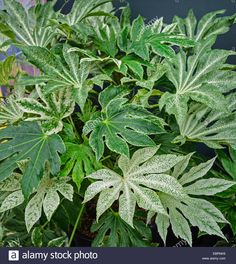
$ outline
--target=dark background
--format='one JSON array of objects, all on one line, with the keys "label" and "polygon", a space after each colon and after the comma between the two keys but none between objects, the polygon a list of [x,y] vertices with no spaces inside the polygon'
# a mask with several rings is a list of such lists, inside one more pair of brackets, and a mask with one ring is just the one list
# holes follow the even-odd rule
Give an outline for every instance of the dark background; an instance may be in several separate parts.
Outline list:
[{"label": "dark background", "polygon": [[[125,4],[125,2],[128,2],[131,8],[133,18],[137,17],[139,14],[146,18],[146,22],[147,22],[158,17],[164,17],[164,21],[170,24],[175,14],[181,17],[186,17],[189,9],[193,9],[194,12],[198,19],[208,12],[209,12],[221,9],[226,9],[226,15],[231,15],[236,12],[236,0],[129,0],[125,1],[121,0],[114,0],[114,5],[117,7]],[[216,48],[231,49],[236,50],[236,24],[232,27],[231,31],[219,37],[216,45],[215,46]],[[68,2],[63,9],[63,12],[69,12],[74,0],[58,0],[57,7],[60,7],[64,2]],[[230,59],[230,62],[236,64],[236,56]]]}]

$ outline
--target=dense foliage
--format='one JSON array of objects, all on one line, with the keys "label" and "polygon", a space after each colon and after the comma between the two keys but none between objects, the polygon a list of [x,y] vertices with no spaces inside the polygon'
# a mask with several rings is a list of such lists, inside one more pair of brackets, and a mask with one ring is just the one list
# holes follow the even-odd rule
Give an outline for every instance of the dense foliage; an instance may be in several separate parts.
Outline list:
[{"label": "dense foliage", "polygon": [[[174,17],[172,24],[166,24],[161,17],[147,24],[141,16],[131,21],[129,6],[116,10],[108,0],[76,0],[70,13],[66,15],[53,9],[55,2],[51,1],[26,9],[15,0],[5,0],[5,9],[0,14],[1,53],[5,53],[11,44],[17,48],[17,53],[0,62],[0,85],[7,87],[6,96],[0,101],[0,245],[5,246],[61,246],[76,245],[80,238],[86,236],[93,246],[155,246],[149,225],[155,223],[164,245],[170,231],[179,239],[184,239],[191,246],[193,242],[192,227],[196,227],[200,235],[214,235],[226,239],[222,228],[230,223],[234,236],[236,232],[235,186],[236,182],[236,77],[235,66],[227,63],[228,57],[236,55],[234,51],[213,48],[218,35],[226,33],[236,21],[236,15],[224,16],[222,10],[206,14],[198,23],[192,10],[185,19]],[[205,156],[198,151],[199,145],[215,154],[213,158]],[[24,69],[23,65],[31,65],[34,69],[32,75]]]}]

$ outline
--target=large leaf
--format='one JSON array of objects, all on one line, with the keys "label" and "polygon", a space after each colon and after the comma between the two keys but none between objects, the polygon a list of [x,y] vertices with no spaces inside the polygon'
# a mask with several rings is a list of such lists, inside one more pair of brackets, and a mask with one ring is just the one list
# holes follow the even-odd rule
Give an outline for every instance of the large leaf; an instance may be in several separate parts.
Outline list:
[{"label": "large leaf", "polygon": [[[155,144],[153,140],[147,135],[154,134],[163,132],[162,121],[140,106],[131,104],[127,104],[127,99],[123,98],[117,98],[110,101],[103,109],[101,113],[96,113],[92,119],[85,124],[83,131],[86,135],[92,132],[89,138],[89,142],[96,154],[97,159],[100,159],[104,151],[104,141],[108,148],[114,152],[128,156],[129,154],[128,143],[135,146],[154,146]],[[100,94],[101,105],[105,104],[102,99],[104,95]]]},{"label": "large leaf", "polygon": [[185,52],[181,51],[176,55],[174,59],[167,61],[167,75],[170,81],[174,84],[176,91],[173,93],[166,92],[160,99],[160,108],[166,106],[166,111],[170,114],[174,114],[179,124],[181,125],[187,113],[187,103],[191,97],[191,99],[206,105],[213,109],[219,109],[217,110],[227,109],[226,102],[222,93],[227,92],[235,88],[236,82],[236,76],[235,72],[231,71],[222,70],[228,56],[231,55],[235,55],[235,53],[231,51],[219,50],[210,50],[211,46],[214,42],[214,38],[210,38],[200,43],[195,47],[191,56],[187,56]]},{"label": "large leaf", "polygon": [[174,139],[174,142],[179,142],[183,143],[187,140],[192,141],[197,141],[202,142],[208,145],[209,147],[217,149],[222,148],[222,145],[229,145],[236,150],[236,116],[235,112],[236,106],[236,96],[232,94],[227,96],[227,104],[229,113],[225,113],[222,111],[212,110],[206,107],[195,104],[190,107],[189,111],[187,116],[180,127],[180,133],[181,135]]},{"label": "large leaf", "polygon": [[156,190],[172,195],[177,198],[186,196],[181,185],[177,181],[176,179],[168,175],[168,171],[179,162],[183,159],[183,157],[170,154],[171,155],[154,155],[159,147],[151,147],[137,150],[130,159],[125,156],[119,157],[118,165],[124,174],[122,176],[113,171],[106,169],[98,170],[87,177],[98,181],[89,185],[89,186],[85,194],[84,202],[87,202],[100,193],[97,204],[97,219],[119,198],[119,213],[121,218],[130,225],[133,226],[133,218],[136,204],[143,209],[160,213],[165,215],[167,214],[160,203]]},{"label": "large leaf", "polygon": [[67,67],[63,64],[60,58],[52,52],[47,49],[42,47],[34,46],[26,47],[28,46],[19,45],[19,47],[24,53],[29,61],[33,63],[37,67],[45,74],[45,76],[33,77],[24,77],[20,79],[17,83],[20,85],[41,84],[40,83],[46,84],[43,89],[43,92],[46,94],[62,89],[69,89],[74,96],[75,100],[83,110],[83,107],[88,95],[89,90],[92,89],[93,83],[87,79],[88,75],[89,75],[90,63],[86,61],[79,61],[78,53],[69,51],[70,47],[64,43],[63,50],[63,57],[67,64]]},{"label": "large leaf", "polygon": [[46,96],[42,92],[40,88],[37,89],[39,94],[39,98],[41,99],[43,103],[41,103],[37,100],[32,98],[22,98],[17,101],[22,112],[29,114],[25,119],[25,121],[42,121],[42,127],[47,134],[51,134],[60,132],[63,127],[62,119],[69,116],[74,110],[75,104],[71,97],[71,91],[63,89],[57,92],[52,93]]},{"label": "large leaf", "polygon": [[0,164],[0,179],[1,181],[9,177],[18,166],[17,162],[28,159],[28,163],[22,179],[22,190],[26,198],[31,194],[32,190],[38,186],[44,170],[46,161],[49,162],[52,174],[58,173],[60,169],[60,159],[58,153],[64,152],[64,145],[61,139],[58,135],[49,135],[44,134],[38,124],[33,122],[25,122],[17,126],[10,126],[0,131],[0,139],[3,141],[0,145],[0,160],[2,161]]},{"label": "large leaf", "polygon": [[[179,237],[185,240],[191,245],[192,243],[192,238],[190,226],[197,226],[200,231],[219,236],[225,238],[220,228],[219,223],[227,223],[227,222],[222,213],[208,201],[199,198],[196,196],[207,195],[213,195],[227,189],[235,184],[235,182],[214,178],[202,179],[211,168],[215,160],[213,159],[191,168],[188,172],[184,173],[185,170],[189,161],[189,154],[180,163],[176,165],[173,172],[173,176],[176,176],[176,171],[179,170],[179,165],[185,163],[185,167],[179,175],[178,178],[178,183],[182,185],[183,191],[186,195],[186,197],[179,197],[178,199],[172,195],[163,192],[159,195],[162,203],[167,211],[168,208],[169,214],[169,218],[158,214],[156,218],[156,222],[158,230],[164,242],[165,242],[167,234],[167,230],[170,225],[176,237]],[[190,196],[194,194],[194,198]]]},{"label": "large leaf", "polygon": [[174,17],[173,22],[177,23],[177,27],[180,33],[189,37],[196,40],[197,41],[228,32],[231,25],[235,23],[236,14],[232,15],[233,16],[217,17],[217,16],[225,13],[225,10],[221,10],[215,11],[208,13],[201,18],[197,24],[197,22],[196,18],[192,10],[190,10],[187,17],[183,19],[177,16]]},{"label": "large leaf", "polygon": [[4,0],[7,13],[2,13],[1,15],[4,21],[14,33],[17,38],[17,41],[26,45],[33,46],[37,46],[46,47],[51,41],[55,35],[55,31],[48,24],[49,20],[56,17],[56,13],[53,9],[54,1],[47,3],[43,5],[39,5],[27,11],[21,4],[14,0]]}]

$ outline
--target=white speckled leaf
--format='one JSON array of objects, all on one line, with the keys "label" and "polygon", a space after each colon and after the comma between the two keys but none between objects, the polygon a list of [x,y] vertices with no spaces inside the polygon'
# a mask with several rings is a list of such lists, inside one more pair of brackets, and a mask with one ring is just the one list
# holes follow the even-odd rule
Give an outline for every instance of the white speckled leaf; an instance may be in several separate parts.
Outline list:
[{"label": "white speckled leaf", "polygon": [[184,159],[178,163],[177,164],[174,168],[172,175],[173,177],[177,178],[184,172],[188,165],[190,160],[194,153],[188,153],[190,154],[186,155]]},{"label": "white speckled leaf", "polygon": [[142,148],[136,151],[133,155],[130,161],[131,168],[130,166],[129,170],[130,171],[135,167],[145,162],[154,156],[160,147],[160,144],[159,146],[151,147]]},{"label": "white speckled leaf", "polygon": [[29,232],[33,226],[40,218],[42,213],[42,209],[44,194],[44,192],[42,192],[35,194],[28,203],[25,210],[25,222],[28,233]]},{"label": "white speckled leaf", "polygon": [[67,199],[71,201],[73,201],[73,196],[74,192],[73,187],[71,184],[65,183],[61,183],[63,184],[60,184],[57,186],[56,187],[59,192]]},{"label": "white speckled leaf", "polygon": [[162,155],[157,155],[152,158],[139,167],[134,171],[133,170],[131,174],[132,176],[137,175],[149,174],[158,173],[162,173],[167,171],[173,167],[185,157],[181,156],[178,156],[170,154],[166,154]]},{"label": "white speckled leaf", "polygon": [[158,214],[156,218],[156,222],[155,220],[157,226],[158,232],[160,235],[164,243],[166,242],[166,240],[169,224],[170,226],[170,222],[169,217],[166,216],[161,214]]},{"label": "white speckled leaf", "polygon": [[122,154],[118,160],[118,165],[121,170],[122,170],[123,174],[126,174],[129,169],[130,161],[130,160],[127,156],[123,155]]},{"label": "white speckled leaf", "polygon": [[204,211],[207,209],[206,205],[203,209],[199,204],[197,208],[196,203],[191,204],[189,201],[188,206],[180,206],[180,210],[183,212],[184,216],[188,219],[191,224],[191,225],[196,226],[202,231],[207,233],[211,235],[216,235],[225,239],[225,237],[220,228],[216,220],[215,219],[209,211]]},{"label": "white speckled leaf", "polygon": [[193,167],[179,179],[179,182],[183,185],[187,183],[193,182],[194,181],[200,178],[201,178],[210,170],[214,163],[216,158],[212,158],[214,159],[208,160],[208,161],[204,163],[200,163],[200,164],[194,167]]},{"label": "white speckled leaf", "polygon": [[169,215],[170,213],[170,220],[172,228],[173,231],[176,237],[179,237],[187,241],[190,246],[192,245],[192,236],[189,224],[182,214],[175,209],[171,209]]},{"label": "white speckled leaf", "polygon": [[129,190],[129,187],[125,183],[123,190],[123,194],[120,196],[119,201],[119,213],[121,218],[130,225],[133,226],[133,219],[135,211],[136,201],[135,196],[133,192]]},{"label": "white speckled leaf", "polygon": [[112,188],[109,188],[104,190],[100,193],[99,198],[97,204],[96,213],[97,211],[97,221],[101,215],[109,208],[111,207],[115,200],[116,201],[118,199],[119,195],[122,185],[122,183],[120,183],[116,185]]},{"label": "white speckled leaf", "polygon": [[56,210],[60,203],[60,198],[58,194],[55,190],[49,190],[46,195],[43,202],[43,206],[44,212],[46,216],[48,221],[50,221],[53,214]]},{"label": "white speckled leaf", "polygon": [[137,184],[141,184],[147,187],[172,195],[176,197],[185,197],[186,195],[182,186],[174,177],[164,174],[148,174],[150,175],[134,177],[130,179],[131,182],[135,182]]},{"label": "white speckled leaf", "polygon": [[137,201],[138,206],[145,209],[146,210],[151,211],[158,212],[162,214],[167,215],[167,214],[156,192],[147,188],[142,187],[132,184],[131,186],[134,191]]},{"label": "white speckled leaf", "polygon": [[223,223],[228,223],[224,216],[219,209],[218,209],[211,203],[206,200],[198,198],[189,198],[188,200],[188,204],[191,203],[191,205],[194,209],[195,207],[200,212],[202,211],[210,217],[208,218],[211,218],[215,220],[216,222]]},{"label": "white speckled leaf", "polygon": [[111,180],[118,179],[121,177],[118,174],[111,170],[107,169],[103,169],[99,170],[87,176],[87,178],[89,178],[97,180]]},{"label": "white speckled leaf", "polygon": [[213,195],[221,192],[236,184],[235,182],[225,180],[221,179],[213,178],[209,178],[211,179],[205,179],[199,180],[196,182],[184,188],[186,192],[186,193],[194,195]]},{"label": "white speckled leaf", "polygon": [[113,180],[109,180],[99,181],[95,182],[89,185],[86,191],[84,198],[84,203],[94,198],[97,194],[110,187],[116,185],[120,183],[120,181],[115,180],[117,179],[111,179]]},{"label": "white speckled leaf", "polygon": [[157,193],[153,189],[173,195],[182,198],[187,196],[184,192],[182,187],[175,178],[167,174],[158,174],[167,171],[186,157],[173,155],[159,155],[154,156],[159,147],[159,146],[137,150],[130,159],[125,156],[121,156],[118,161],[118,165],[122,170],[124,174],[123,177],[108,169],[101,169],[87,176],[87,177],[96,180],[100,180],[89,185],[85,193],[84,202],[87,202],[100,193],[97,206],[97,218],[111,206],[115,200],[119,198],[119,212],[122,219],[130,225],[133,226],[133,220],[136,203],[140,207],[146,210],[167,215],[166,211],[161,203]]},{"label": "white speckled leaf", "polygon": [[0,212],[4,212],[13,208],[16,207],[24,202],[24,197],[21,190],[17,190],[19,191],[15,191],[8,195],[3,201],[0,208]]}]

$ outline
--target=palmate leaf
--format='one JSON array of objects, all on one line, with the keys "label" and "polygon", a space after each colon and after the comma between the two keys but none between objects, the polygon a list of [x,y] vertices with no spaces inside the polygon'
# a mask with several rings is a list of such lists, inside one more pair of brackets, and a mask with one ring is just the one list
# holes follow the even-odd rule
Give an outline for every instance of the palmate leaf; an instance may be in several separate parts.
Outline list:
[{"label": "palmate leaf", "polygon": [[180,136],[176,137],[173,142],[177,143],[179,142],[184,143],[186,140],[191,141],[195,141],[202,142],[208,145],[209,147],[217,149],[222,148],[222,145],[228,145],[235,149],[236,149],[236,115],[235,111],[236,107],[236,98],[235,94],[231,94],[227,96],[227,104],[229,112],[225,113],[222,111],[212,110],[204,106],[197,104],[193,104],[190,108],[188,114],[180,127]]},{"label": "palmate leaf", "polygon": [[51,171],[53,175],[57,174],[60,169],[60,159],[58,153],[64,152],[65,148],[61,138],[57,135],[49,135],[44,134],[38,124],[34,122],[24,122],[17,126],[10,126],[4,129],[0,130],[0,137],[1,141],[0,148],[0,179],[1,181],[9,177],[18,166],[17,162],[28,159],[27,167],[23,175],[21,183],[24,196],[28,198],[34,188],[36,188],[41,180],[46,161],[49,162]]},{"label": "palmate leaf", "polygon": [[233,16],[217,17],[217,16],[225,13],[225,10],[220,10],[212,12],[209,13],[202,17],[198,23],[193,11],[191,10],[190,10],[187,17],[183,19],[177,16],[174,17],[173,22],[177,24],[178,31],[182,34],[186,36],[196,40],[197,41],[204,39],[210,38],[210,37],[218,35],[223,34],[229,31],[231,25],[235,23],[236,14],[232,15]]},{"label": "palmate leaf", "polygon": [[10,95],[7,99],[3,100],[0,104],[0,125],[10,125],[22,120],[23,118],[23,112],[16,101],[17,100],[15,95]]},{"label": "palmate leaf", "polygon": [[61,131],[63,127],[62,119],[69,116],[74,111],[75,103],[72,99],[71,92],[68,90],[64,89],[57,92],[52,93],[46,96],[42,93],[42,89],[38,88],[37,90],[39,97],[42,101],[42,103],[35,99],[31,98],[23,98],[18,100],[17,102],[21,110],[22,111],[30,115],[24,121],[42,121],[41,125],[44,131],[45,132],[50,135],[51,134],[57,133]]},{"label": "palmate leaf", "polygon": [[53,9],[54,1],[46,3],[43,5],[40,4],[33,7],[27,11],[21,4],[14,0],[4,0],[5,5],[7,13],[0,13],[3,20],[9,27],[14,33],[17,38],[17,42],[30,46],[37,46],[46,47],[51,41],[55,35],[55,31],[48,24],[49,20],[55,18],[57,13]]},{"label": "palmate leaf", "polygon": [[[164,27],[163,21],[159,19],[159,26],[156,22],[154,26],[146,25],[145,26],[144,19],[140,16],[135,19],[131,25],[129,22],[120,25],[118,19],[114,18],[108,18],[106,23],[102,23],[98,25],[92,25],[92,30],[96,33],[90,34],[95,44],[98,48],[101,51],[112,57],[114,57],[118,52],[118,47],[127,54],[136,54],[144,60],[149,60],[151,52],[163,57],[171,58],[175,55],[175,51],[171,47],[171,45],[174,45],[186,47],[192,47],[195,43],[194,41],[180,34],[174,34],[171,29],[171,25]],[[105,41],[108,45],[102,45]]]},{"label": "palmate leaf", "polygon": [[27,46],[18,45],[20,49],[24,52],[28,60],[41,70],[45,75],[36,77],[28,76],[24,76],[16,83],[19,85],[31,85],[47,83],[46,84],[43,89],[43,93],[46,94],[62,89],[69,89],[74,96],[75,100],[83,110],[83,108],[88,95],[89,90],[93,88],[93,83],[87,79],[89,72],[90,66],[90,62],[84,61],[79,61],[78,53],[69,51],[70,47],[66,43],[63,46],[63,57],[67,64],[67,67],[62,63],[60,58],[51,51],[45,48],[34,46],[27,47]]},{"label": "palmate leaf", "polygon": [[104,15],[108,14],[106,12],[102,13],[103,12],[98,12],[98,8],[101,7],[101,10],[103,6],[107,3],[111,2],[113,0],[92,0],[88,1],[80,0],[75,0],[72,8],[70,13],[66,15],[64,15],[60,14],[58,20],[63,23],[67,24],[70,26],[74,26],[80,22],[87,17]]},{"label": "palmate leaf", "polygon": [[84,202],[86,202],[90,200],[100,193],[97,204],[97,219],[119,198],[119,215],[125,222],[132,226],[133,226],[133,220],[136,204],[145,210],[157,212],[164,215],[168,214],[163,208],[158,196],[156,190],[172,195],[177,198],[186,197],[182,187],[174,177],[169,176],[167,172],[179,162],[183,159],[183,157],[170,154],[168,155],[155,155],[155,154],[159,147],[149,147],[136,151],[133,155],[131,159],[130,159],[125,156],[121,156],[118,161],[118,165],[123,172],[123,176],[120,175],[113,171],[106,169],[99,170],[86,177],[96,180],[97,181],[89,185],[89,186],[85,193]]},{"label": "palmate leaf", "polygon": [[68,179],[66,178],[56,179],[58,178],[49,178],[45,177],[42,181],[36,193],[30,200],[27,204],[25,211],[25,219],[26,225],[28,232],[30,231],[33,226],[40,218],[43,210],[49,222],[60,203],[60,198],[58,193],[62,194],[65,198],[71,201],[73,200],[73,186],[67,183]]},{"label": "palmate leaf", "polygon": [[128,143],[135,146],[154,146],[155,144],[153,140],[147,135],[161,133],[163,132],[163,122],[160,118],[155,118],[152,114],[140,106],[132,104],[127,104],[127,99],[121,97],[115,98],[105,105],[107,99],[105,95],[110,89],[101,93],[99,97],[100,103],[103,107],[104,106],[101,113],[97,112],[94,114],[93,118],[86,123],[83,129],[83,134],[88,134],[91,132],[89,139],[89,144],[95,152],[98,160],[102,157],[104,150],[104,142],[111,151],[128,156],[129,152]]},{"label": "palmate leaf", "polygon": [[[42,209],[46,216],[48,221],[50,221],[54,213],[58,207],[60,203],[60,198],[58,193],[62,194],[65,198],[72,202],[73,198],[73,187],[68,182],[70,178],[50,178],[49,175],[47,168],[42,180],[36,191],[27,203],[25,210],[25,222],[28,233],[34,225],[40,218],[42,214]],[[11,193],[7,195],[2,203],[0,208],[0,212],[4,212],[14,208],[21,204],[25,201],[24,196],[20,187],[18,184],[18,188],[14,190],[11,190]],[[11,178],[10,181],[12,182],[15,178]],[[3,192],[6,188],[2,190]],[[9,191],[9,188],[6,190]]]},{"label": "palmate leaf", "polygon": [[235,88],[236,82],[236,73],[233,71],[222,70],[228,56],[235,55],[235,52],[223,50],[211,50],[211,46],[212,46],[216,38],[211,38],[199,43],[193,50],[193,55],[187,56],[185,52],[181,51],[176,55],[174,59],[167,61],[166,65],[167,69],[167,75],[169,79],[174,85],[176,89],[175,93],[166,92],[161,98],[159,102],[161,110],[165,106],[166,111],[170,114],[174,114],[179,125],[181,125],[187,113],[187,104],[190,99],[204,104],[213,109],[219,109],[217,110],[228,109],[223,94]]},{"label": "palmate leaf", "polygon": [[120,218],[119,214],[111,212],[106,212],[101,218],[98,223],[94,223],[91,228],[91,232],[97,232],[96,236],[92,243],[92,247],[128,247],[126,246],[135,247],[144,247],[148,246],[148,241],[150,244],[151,238],[152,240],[151,232],[150,228],[145,225],[142,221],[134,220],[134,225],[135,229],[134,229]]},{"label": "palmate leaf", "polygon": [[133,52],[145,60],[149,60],[149,55],[151,51],[158,55],[162,57],[170,58],[174,57],[175,53],[171,47],[166,44],[168,44],[186,47],[190,47],[194,46],[195,42],[188,38],[182,35],[173,34],[168,28],[165,30],[162,20],[158,20],[151,26],[145,26],[143,18],[140,16],[133,21],[130,31],[130,41],[127,45],[127,50],[123,50],[129,52]]},{"label": "palmate leaf", "polygon": [[84,177],[101,168],[101,164],[97,161],[93,152],[90,146],[85,142],[82,144],[78,144],[67,142],[65,144],[66,148],[66,152],[61,156],[62,168],[60,174],[63,177],[71,175],[73,180],[76,184],[78,188],[79,190],[81,185],[81,184],[84,179]]},{"label": "palmate leaf", "polygon": [[[197,198],[198,195],[205,195],[210,196],[223,191],[234,185],[235,182],[214,178],[202,179],[211,168],[215,160],[213,159],[191,168],[188,172],[184,173],[190,158],[188,154],[180,163],[175,166],[173,174],[174,176],[182,186],[184,192],[187,196],[183,198],[176,199],[172,194],[160,193],[159,197],[166,210],[168,209],[169,213],[169,218],[163,215],[156,215],[156,222],[158,231],[164,242],[166,239],[168,228],[171,225],[173,231],[176,237],[186,240],[191,246],[192,242],[192,237],[190,227],[190,225],[198,227],[200,231],[206,232],[206,233],[219,236],[225,238],[218,224],[219,223],[228,223],[221,212],[209,202],[203,199]],[[185,164],[183,170],[176,174],[180,164]],[[150,213],[149,219],[154,214]],[[194,198],[190,196],[194,194]]]}]

